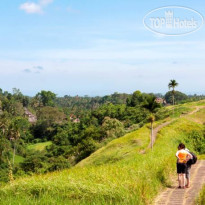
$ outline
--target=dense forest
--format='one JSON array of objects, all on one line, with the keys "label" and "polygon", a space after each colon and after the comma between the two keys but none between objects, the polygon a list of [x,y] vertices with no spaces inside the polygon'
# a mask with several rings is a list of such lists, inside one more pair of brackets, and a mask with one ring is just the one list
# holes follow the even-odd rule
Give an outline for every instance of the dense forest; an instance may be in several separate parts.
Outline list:
[{"label": "dense forest", "polygon": [[[67,168],[72,166],[112,140],[141,127],[149,121],[150,115],[154,113],[157,120],[165,118],[170,114],[163,108],[171,103],[171,91],[164,95],[158,94],[147,94],[136,91],[132,94],[124,94],[116,93],[102,97],[76,96],[73,97],[69,96],[59,97],[54,93],[50,91],[42,91],[38,93],[33,97],[24,96],[19,89],[14,88],[12,94],[6,91],[0,90],[0,182],[7,182],[12,178],[27,175],[31,175],[34,173],[44,173]],[[175,94],[176,103],[181,103],[203,99],[205,96],[189,96],[177,91]],[[35,145],[41,145],[44,144],[46,148],[40,149],[32,149],[31,147]],[[157,97],[164,98],[163,104],[156,101]]]}]

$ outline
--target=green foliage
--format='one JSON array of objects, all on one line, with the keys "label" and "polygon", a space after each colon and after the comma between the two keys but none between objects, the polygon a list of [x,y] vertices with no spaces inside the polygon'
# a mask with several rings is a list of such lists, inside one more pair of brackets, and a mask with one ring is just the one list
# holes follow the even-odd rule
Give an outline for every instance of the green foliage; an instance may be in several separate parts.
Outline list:
[{"label": "green foliage", "polygon": [[200,154],[205,154],[205,130],[204,133],[198,131],[194,131],[189,134],[187,139],[186,142],[191,144],[194,150]]},{"label": "green foliage", "polygon": [[131,95],[127,94],[115,93],[114,94],[105,96],[103,97],[98,97],[100,96],[94,97],[85,96],[83,97],[77,96],[73,97],[69,96],[60,97],[56,99],[56,104],[64,109],[65,113],[69,114],[73,113],[78,116],[79,115],[81,116],[85,111],[89,110],[89,111],[97,109],[101,106],[105,104],[111,103],[115,105],[123,104],[127,104],[126,103],[127,98]]},{"label": "green foliage", "polygon": [[[181,92],[177,91],[175,91],[174,94],[175,102],[179,103],[181,101],[187,100],[188,98],[189,97],[185,94]],[[170,91],[165,94],[165,98],[166,102],[171,104],[172,102],[172,95],[173,95],[172,91]]]},{"label": "green foliage", "polygon": [[47,165],[46,161],[48,160],[45,155],[40,154],[42,153],[34,152],[36,153],[31,153],[33,154],[28,155],[24,161],[20,163],[20,167],[26,172],[45,173],[47,169]]},{"label": "green foliage", "polygon": [[151,95],[149,97],[148,95],[143,103],[143,107],[146,108],[149,112],[154,113],[158,111],[161,106],[161,104],[160,104],[155,101],[156,97]]},{"label": "green foliage", "polygon": [[7,112],[14,116],[23,116],[24,113],[23,106],[20,102],[16,101],[12,98],[12,99],[5,98],[2,102],[2,110]]},{"label": "green foliage", "polygon": [[47,141],[47,142],[32,144],[31,144],[27,146],[28,150],[41,151],[45,150],[47,146],[49,146],[53,143],[51,141]]},{"label": "green foliage", "polygon": [[205,186],[203,186],[203,188],[200,194],[200,195],[196,201],[196,204],[199,205],[204,205],[205,203]]},{"label": "green foliage", "polygon": [[[140,150],[148,145],[149,139],[149,130],[146,126],[135,132],[113,141],[103,148],[95,153],[85,160],[94,159],[96,165],[91,161],[87,165],[82,161],[77,167],[60,172],[52,173],[46,175],[34,176],[30,178],[20,179],[15,182],[12,186],[1,187],[0,196],[2,203],[7,205],[10,200],[20,203],[39,204],[116,204],[147,204],[151,203],[158,192],[162,187],[170,184],[169,179],[170,175],[175,171],[175,163],[176,161],[175,154],[178,142],[185,140],[187,136],[194,131],[200,131],[202,126],[184,119],[179,119],[167,127],[162,129],[155,144],[153,152],[147,151],[144,155],[140,154]],[[146,141],[138,142],[141,139]]]},{"label": "green foliage", "polygon": [[61,170],[63,169],[70,168],[71,165],[70,165],[69,161],[62,156],[58,156],[60,157],[53,157],[49,158],[48,162],[50,166],[49,166],[48,170],[51,171]]},{"label": "green foliage", "polygon": [[96,150],[97,146],[95,141],[91,138],[86,138],[84,141],[83,139],[81,143],[77,145],[77,153],[78,153],[76,157],[76,162],[78,162],[87,157]]},{"label": "green foliage", "polygon": [[123,135],[125,132],[123,122],[122,124],[119,120],[110,118],[111,117],[105,117],[102,124],[102,130],[105,134],[105,137],[108,138],[117,138],[123,136]]},{"label": "green foliage", "polygon": [[[113,95],[101,97],[77,97],[66,96],[63,98],[56,98],[55,94],[49,91],[43,91],[39,93],[33,98],[23,96],[19,89],[14,89],[13,95],[7,92],[0,92],[0,176],[0,181],[8,181],[8,162],[14,156],[13,174],[15,179],[27,175],[32,175],[36,173],[45,173],[67,168],[73,166],[78,162],[90,156],[90,158],[95,157],[95,162],[91,165],[107,163],[112,164],[126,159],[136,152],[135,147],[139,151],[146,148],[149,142],[149,129],[145,127],[138,129],[147,123],[150,112],[157,112],[159,118],[163,119],[171,114],[171,109],[167,108],[163,108],[163,112],[157,108],[158,104],[155,105],[155,98],[153,94],[145,94],[138,91],[131,95],[115,93]],[[98,201],[107,203],[108,197],[111,202],[119,202],[124,195],[120,192],[116,194],[114,187],[109,188],[113,185],[109,185],[107,190],[104,190],[105,197],[99,193]],[[122,141],[119,146],[115,143],[109,144],[114,150],[109,153],[105,150],[106,155],[100,154],[100,160],[93,154],[96,150],[100,151],[100,148],[106,145],[115,138]],[[37,115],[37,123],[29,123],[27,119],[28,115],[25,118],[23,107],[27,107],[27,110]],[[162,169],[156,171],[160,182],[166,183],[166,175]],[[132,132],[124,141],[121,135],[136,129],[139,134],[137,140]],[[41,189],[34,187],[30,193],[37,196],[41,193]],[[176,112],[178,114],[184,112],[183,106],[179,105]],[[79,199],[79,195],[75,195],[80,202],[87,204],[87,198],[83,201]],[[92,170],[88,170],[88,174],[92,178]],[[99,187],[95,184],[95,188],[90,192],[94,192]],[[57,194],[59,201],[63,201],[62,197]],[[114,197],[108,192],[114,190]],[[79,119],[79,121],[74,121],[71,117]],[[69,200],[65,197],[66,204]],[[83,189],[84,185],[79,187]],[[126,191],[122,193],[127,195]],[[137,198],[135,202],[140,200]],[[197,105],[193,103],[192,106]],[[132,180],[139,180],[137,178]]]},{"label": "green foliage", "polygon": [[168,87],[169,89],[173,89],[174,90],[176,86],[177,88],[178,84],[176,81],[177,80],[170,80],[169,85],[168,83]]},{"label": "green foliage", "polygon": [[37,111],[37,116],[38,120],[45,121],[46,121],[47,124],[50,125],[54,123],[62,123],[65,118],[65,114],[57,108],[55,107],[53,107],[46,106],[41,108]]},{"label": "green foliage", "polygon": [[144,100],[144,96],[145,97],[140,91],[135,91],[131,97],[127,100],[127,105],[130,106],[134,107],[141,104]]},{"label": "green foliage", "polygon": [[43,104],[41,105],[45,106],[54,106],[54,101],[56,98],[56,94],[51,92],[52,91],[45,91],[43,90],[36,95],[36,99],[38,100],[39,105]]}]

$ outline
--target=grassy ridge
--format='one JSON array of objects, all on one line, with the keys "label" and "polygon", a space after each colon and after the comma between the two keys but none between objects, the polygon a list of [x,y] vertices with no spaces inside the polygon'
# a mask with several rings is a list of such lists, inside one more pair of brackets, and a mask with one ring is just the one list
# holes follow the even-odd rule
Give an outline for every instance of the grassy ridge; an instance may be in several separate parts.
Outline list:
[{"label": "grassy ridge", "polygon": [[[147,126],[113,141],[103,148],[99,150],[76,166],[68,170],[25,178],[17,180],[11,185],[7,185],[0,190],[0,198],[1,204],[58,204],[135,204],[146,204],[150,203],[162,187],[170,184],[169,180],[175,169],[175,157],[176,147],[178,143],[185,140],[187,136],[193,131],[202,132],[203,125],[193,121],[197,118],[184,117],[177,120],[161,130],[156,141],[153,152],[149,150],[144,154],[140,154],[140,150],[146,148],[149,142],[149,130]],[[200,119],[204,117],[201,110],[198,114]],[[190,148],[192,144],[186,145]]]},{"label": "grassy ridge", "polygon": [[99,165],[111,163],[115,163],[122,160],[127,158],[131,155],[137,153],[141,150],[146,148],[149,144],[149,139],[150,129],[148,129],[148,126],[145,126],[139,130],[133,132],[125,135],[125,136],[118,139],[116,139],[111,142],[106,146],[98,150],[89,157],[83,160],[75,166],[78,167],[83,167],[89,165]]}]

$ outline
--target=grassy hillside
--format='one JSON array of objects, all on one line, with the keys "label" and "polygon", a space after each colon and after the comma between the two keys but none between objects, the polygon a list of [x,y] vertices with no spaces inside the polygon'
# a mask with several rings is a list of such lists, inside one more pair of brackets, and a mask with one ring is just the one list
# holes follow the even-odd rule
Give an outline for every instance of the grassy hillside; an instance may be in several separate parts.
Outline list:
[{"label": "grassy hillside", "polygon": [[[202,133],[204,125],[198,121],[203,122],[204,117],[204,110],[200,110],[198,113],[175,120],[169,125],[161,130],[156,141],[153,151],[147,150],[145,154],[141,154],[141,150],[146,149],[149,143],[149,127],[147,125],[136,131],[113,141],[93,154],[89,157],[81,162],[75,167],[64,171],[34,176],[17,180],[10,185],[3,186],[0,191],[0,198],[1,204],[66,204],[142,204],[146,204],[150,203],[163,186],[168,186],[170,183],[170,177],[175,171],[175,154],[178,143],[185,141],[189,148],[193,149],[192,144],[187,139],[194,132]],[[188,107],[197,105],[193,103],[185,105]],[[196,104],[204,105],[204,101]]]}]

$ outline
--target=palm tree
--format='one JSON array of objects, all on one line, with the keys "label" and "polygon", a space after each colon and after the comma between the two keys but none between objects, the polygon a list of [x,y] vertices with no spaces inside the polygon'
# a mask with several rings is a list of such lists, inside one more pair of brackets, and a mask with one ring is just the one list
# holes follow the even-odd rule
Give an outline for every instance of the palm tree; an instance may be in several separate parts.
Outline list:
[{"label": "palm tree", "polygon": [[151,149],[153,149],[153,124],[155,120],[155,116],[154,113],[156,113],[158,107],[159,109],[161,106],[162,105],[156,102],[156,97],[154,96],[149,96],[146,100],[146,101],[143,106],[145,108],[150,112],[150,117],[149,115],[148,120],[151,124],[151,132],[150,139],[151,145]]},{"label": "palm tree", "polygon": [[170,80],[170,84],[169,82],[168,86],[170,90],[172,87],[172,101],[174,106],[175,102],[175,97],[174,99],[175,91],[175,87],[179,86],[177,85],[179,84],[175,81],[177,80]]},{"label": "palm tree", "polygon": [[18,124],[14,121],[10,124],[9,129],[8,136],[10,141],[13,142],[13,165],[14,165],[16,150],[16,144],[20,137],[20,128]]}]

